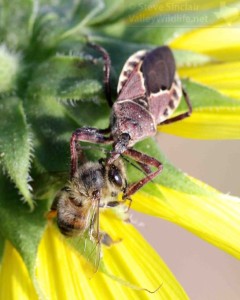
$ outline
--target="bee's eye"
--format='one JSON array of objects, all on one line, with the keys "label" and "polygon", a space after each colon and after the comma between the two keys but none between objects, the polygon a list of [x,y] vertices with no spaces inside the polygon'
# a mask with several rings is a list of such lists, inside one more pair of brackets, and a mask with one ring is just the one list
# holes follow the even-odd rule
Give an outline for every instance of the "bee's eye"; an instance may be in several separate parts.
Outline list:
[{"label": "bee's eye", "polygon": [[121,175],[118,169],[114,166],[110,168],[108,175],[108,177],[111,183],[113,183],[118,186],[121,187],[123,183]]}]

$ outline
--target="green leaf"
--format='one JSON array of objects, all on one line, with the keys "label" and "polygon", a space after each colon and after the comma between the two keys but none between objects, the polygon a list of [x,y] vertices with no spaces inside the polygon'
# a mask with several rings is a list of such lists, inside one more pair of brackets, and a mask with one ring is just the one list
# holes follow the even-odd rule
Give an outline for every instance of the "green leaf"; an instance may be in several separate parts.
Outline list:
[{"label": "green leaf", "polygon": [[78,19],[79,20],[81,20],[82,24],[87,24],[91,19],[95,17],[96,14],[104,8],[104,1],[100,0],[89,0],[91,1],[85,0],[81,0],[83,1],[79,1],[79,2],[75,9],[74,13],[74,17]]},{"label": "green leaf", "polygon": [[34,277],[34,270],[36,259],[37,249],[45,227],[46,221],[44,217],[44,213],[46,210],[46,201],[37,202],[37,208],[30,214],[29,209],[26,205],[19,203],[19,196],[17,192],[7,178],[1,175],[0,176],[0,191],[1,195],[0,202],[0,220],[1,218],[0,231],[1,235],[6,239],[8,239],[19,252],[23,259],[28,269],[31,276]]},{"label": "green leaf", "polygon": [[103,9],[93,18],[92,19],[90,23],[91,26],[96,26],[101,24],[105,24],[112,21],[112,19],[114,19],[119,12],[120,10],[121,12],[125,1],[123,0],[116,1],[108,0],[104,0],[103,3]]},{"label": "green leaf", "polygon": [[70,24],[71,25],[69,29],[65,32],[63,34],[60,39],[63,39],[70,36],[75,36],[73,35],[77,34],[90,23],[92,19],[94,19],[99,12],[103,11],[104,7],[104,2],[101,0],[83,0],[78,2],[76,6]]},{"label": "green leaf", "polygon": [[[87,126],[99,128],[103,129],[108,127],[110,121],[109,119],[110,113],[110,109],[107,103],[103,103],[99,104],[98,102],[79,102],[74,106],[68,106],[65,104],[63,104],[69,117],[75,121],[78,127],[85,126]],[[91,116],[91,118],[88,117]]]},{"label": "green leaf", "polygon": [[35,152],[34,152],[36,161],[42,171],[50,171],[57,172],[66,171],[69,164],[69,144],[70,136],[66,134],[73,131],[76,126],[74,126],[74,121],[68,117],[62,105],[54,99],[50,97],[41,97],[37,94],[35,95],[29,95],[28,100],[25,104],[26,109],[33,133],[33,139]]},{"label": "green leaf", "polygon": [[[211,107],[211,108],[232,107],[232,108],[237,107],[235,108],[240,107],[240,102],[231,98],[220,93],[216,90],[205,85],[200,84],[187,79],[183,79],[185,80],[182,80],[183,84],[189,95],[194,109],[201,109]],[[182,108],[184,101],[181,101],[180,111]]]},{"label": "green leaf", "polygon": [[24,54],[24,58],[27,68],[26,76],[28,75],[31,79],[31,74],[28,69],[35,69],[39,63],[46,60],[50,57],[56,53],[56,47],[60,36],[65,29],[65,25],[58,14],[50,10],[46,13],[42,13],[36,16],[32,25],[32,30],[31,35],[29,40],[29,44]]},{"label": "green leaf", "polygon": [[[109,110],[107,104],[100,105],[102,94],[102,84],[99,83],[103,76],[102,67],[92,63],[92,60],[85,60],[84,58],[73,56],[58,56],[39,66],[35,72],[29,85],[25,106],[34,134],[35,154],[39,164],[44,170],[53,171],[66,171],[69,167],[69,142],[73,131],[84,125],[100,127],[108,127]],[[68,99],[79,100],[77,99],[85,100],[76,102],[74,106],[66,105]],[[78,88],[84,86],[82,90]]]},{"label": "green leaf", "polygon": [[108,0],[104,0],[104,6],[105,4],[104,10],[102,10],[100,14],[93,19],[91,23],[92,26],[96,26],[105,25],[110,23],[112,24],[123,19],[125,19],[140,12],[145,8],[152,5],[156,1],[152,0],[142,0],[140,3],[138,0],[134,0],[127,4],[125,0],[114,1]]},{"label": "green leaf", "polygon": [[28,183],[29,179],[29,173],[31,153],[31,140],[28,125],[27,125],[25,113],[23,108],[22,103],[18,98],[15,97],[0,99],[1,112],[0,125],[1,130],[0,135],[0,149],[1,163],[4,168],[17,187],[27,203],[28,203],[31,209],[33,209],[33,203],[29,189],[30,187]]},{"label": "green leaf", "polygon": [[33,12],[34,1],[30,0],[8,1],[0,0],[0,41],[4,41],[10,49],[25,48],[28,43],[29,33],[29,22]]},{"label": "green leaf", "polygon": [[10,52],[4,45],[0,45],[0,92],[6,92],[11,90],[15,88],[16,78],[16,76],[19,70],[19,56],[16,54]]},{"label": "green leaf", "polygon": [[90,59],[86,59],[82,56],[70,55],[72,56],[58,55],[54,57],[38,66],[37,70],[33,73],[32,79],[29,85],[29,95],[32,94],[33,96],[40,95],[43,97],[49,97],[49,96],[61,101],[74,100],[86,100],[93,99],[98,100],[97,95],[102,92],[102,85],[103,75],[102,66],[99,66]]},{"label": "green leaf", "polygon": [[50,97],[41,97],[37,96],[26,104],[27,111],[31,122],[34,135],[35,155],[39,164],[43,170],[53,172],[68,172],[70,164],[70,148],[69,144],[72,133],[78,128],[84,126],[91,126],[99,128],[104,128],[108,126],[109,111],[107,108],[107,104],[103,105],[85,102],[79,102],[74,106],[69,106],[58,102],[54,99]]}]

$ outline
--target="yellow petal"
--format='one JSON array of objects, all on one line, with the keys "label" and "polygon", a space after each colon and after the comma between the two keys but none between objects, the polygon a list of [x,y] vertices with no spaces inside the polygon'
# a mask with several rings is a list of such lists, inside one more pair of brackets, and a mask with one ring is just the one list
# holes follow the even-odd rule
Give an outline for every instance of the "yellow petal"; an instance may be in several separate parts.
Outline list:
[{"label": "yellow petal", "polygon": [[205,108],[196,108],[191,116],[179,122],[171,123],[173,124],[159,126],[158,129],[161,132],[172,134],[188,138],[199,139],[240,139],[240,107],[207,107]]},{"label": "yellow petal", "polygon": [[174,40],[170,44],[170,46],[175,49],[185,49],[200,53],[209,55],[217,59],[225,61],[231,61],[240,59],[240,40],[236,37],[240,36],[240,26],[238,25],[232,28],[227,26],[219,28],[215,28],[209,27],[202,29],[195,29],[185,34]]},{"label": "yellow petal", "polygon": [[21,257],[18,253],[9,242],[6,242],[2,263],[0,275],[0,299],[15,300],[19,299],[24,300],[37,300],[38,298],[31,281],[26,267]]},{"label": "yellow petal", "polygon": [[102,216],[103,230],[109,233],[111,237],[115,240],[122,238],[122,241],[116,247],[106,248],[104,252],[104,261],[110,273],[117,275],[117,276],[140,286],[153,290],[162,283],[162,286],[158,292],[154,295],[150,295],[142,292],[137,292],[141,299],[154,297],[162,299],[185,299],[186,296],[182,289],[176,281],[174,277],[170,272],[167,267],[157,254],[132,225],[122,222],[115,217],[111,217],[110,212],[108,212]]},{"label": "yellow petal", "polygon": [[234,25],[236,26],[231,27],[227,26],[221,27],[209,27],[201,29],[195,29],[177,38],[170,43],[170,46],[175,49],[181,49],[192,50],[192,51],[209,55],[217,59],[225,61],[239,60],[240,56],[240,41],[236,37],[240,35],[240,28],[239,24]]},{"label": "yellow petal", "polygon": [[114,238],[122,237],[123,241],[116,244],[109,248],[104,249],[104,262],[110,274],[116,275],[124,280],[140,287],[154,290],[162,283],[162,287],[154,294],[150,294],[145,291],[136,291],[117,282],[105,275],[99,271],[90,281],[86,274],[86,264],[81,256],[75,251],[69,247],[63,237],[51,226],[47,229],[40,245],[37,268],[37,277],[41,288],[51,300],[63,299],[114,299],[117,294],[119,299],[135,299],[139,297],[142,299],[188,299],[183,290],[166,266],[152,248],[148,245],[137,231],[130,225],[108,215],[102,215],[102,222],[107,232]]},{"label": "yellow petal", "polygon": [[206,54],[221,60],[225,61],[240,60],[240,41],[237,37],[240,33],[240,13],[239,15],[240,4],[236,1],[231,4],[232,1],[223,1],[225,2],[220,2],[215,6],[219,8],[214,14],[218,19],[213,25],[202,28],[197,28],[190,31],[178,37],[171,42],[171,47],[178,49],[185,49],[194,51]]},{"label": "yellow petal", "polygon": [[145,193],[141,191],[137,194],[133,196],[133,202],[132,207],[139,211],[166,219],[183,227],[197,235],[203,239],[225,251],[240,259],[240,199],[232,196],[222,194],[207,186],[207,185],[190,177],[188,178],[200,187],[203,191],[210,192],[209,195],[205,194],[200,195],[196,194],[192,194],[173,189],[157,184],[157,188],[159,189],[159,197]]},{"label": "yellow petal", "polygon": [[192,79],[197,82],[205,84],[212,87],[225,94],[231,97],[240,99],[240,61],[238,62],[224,63],[214,64],[196,67],[181,68],[179,71],[181,77],[187,77]]}]

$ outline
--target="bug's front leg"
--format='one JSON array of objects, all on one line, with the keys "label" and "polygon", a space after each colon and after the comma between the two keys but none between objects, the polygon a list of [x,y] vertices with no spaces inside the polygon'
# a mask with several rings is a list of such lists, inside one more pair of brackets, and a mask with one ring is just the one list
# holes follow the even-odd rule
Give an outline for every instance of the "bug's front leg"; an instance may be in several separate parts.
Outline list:
[{"label": "bug's front leg", "polygon": [[111,66],[111,60],[109,55],[107,51],[102,47],[100,45],[89,42],[88,41],[88,45],[97,50],[102,56],[104,64],[104,84],[105,94],[109,107],[112,107],[113,104],[111,94],[110,76]]},{"label": "bug's front leg", "polygon": [[162,172],[163,167],[161,163],[162,162],[160,162],[154,158],[143,153],[137,151],[133,149],[129,149],[125,151],[124,155],[126,155],[132,158],[136,161],[148,166],[152,166],[158,169],[155,171],[150,173],[145,177],[139,181],[128,186],[123,196],[123,200],[128,198],[141,188],[147,183],[153,179],[159,174]]},{"label": "bug's front leg", "polygon": [[84,127],[76,130],[72,135],[70,142],[71,162],[71,178],[73,178],[76,171],[77,171],[78,165],[78,157],[81,157],[82,148],[81,147],[77,142],[81,141],[98,144],[111,144],[112,140],[111,136],[107,137],[104,135],[109,133],[110,129],[109,128],[101,130],[94,128],[88,127]]}]

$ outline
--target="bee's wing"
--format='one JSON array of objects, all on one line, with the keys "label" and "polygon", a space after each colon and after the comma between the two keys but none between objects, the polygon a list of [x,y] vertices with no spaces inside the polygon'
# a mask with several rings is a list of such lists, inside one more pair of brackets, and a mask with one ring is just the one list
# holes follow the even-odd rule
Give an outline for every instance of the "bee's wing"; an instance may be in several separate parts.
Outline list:
[{"label": "bee's wing", "polygon": [[[91,219],[89,229],[89,235],[90,239],[88,239],[88,242],[90,242],[90,245],[88,253],[89,253],[87,259],[88,263],[90,263],[90,272],[88,272],[90,277],[92,277],[98,270],[101,258],[101,237],[99,225],[99,214],[100,216],[99,209],[99,203],[100,199],[96,201],[95,200],[92,208],[91,217]],[[84,241],[87,242],[87,240]]]}]

